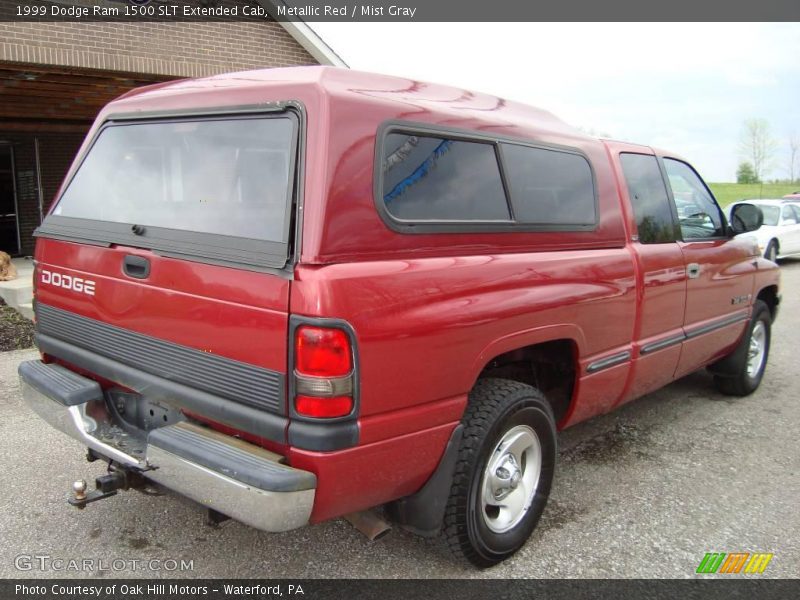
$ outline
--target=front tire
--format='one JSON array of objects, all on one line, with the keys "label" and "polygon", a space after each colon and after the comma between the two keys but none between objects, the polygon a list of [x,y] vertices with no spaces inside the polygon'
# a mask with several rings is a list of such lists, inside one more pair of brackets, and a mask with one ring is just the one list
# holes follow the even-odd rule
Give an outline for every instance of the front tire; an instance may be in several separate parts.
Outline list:
[{"label": "front tire", "polygon": [[540,392],[531,386],[504,379],[483,379],[478,382],[470,394],[469,405],[463,419],[464,432],[445,514],[443,533],[452,552],[480,568],[491,567],[512,555],[524,545],[540,519],[548,498],[554,473],[556,453],[556,427],[551,407]]},{"label": "front tire", "polygon": [[768,361],[771,338],[771,314],[766,304],[759,299],[754,305],[752,317],[745,335],[740,344],[731,356],[735,359],[735,366],[732,376],[715,375],[714,380],[719,391],[727,395],[738,396],[745,396],[754,392],[760,385]]}]

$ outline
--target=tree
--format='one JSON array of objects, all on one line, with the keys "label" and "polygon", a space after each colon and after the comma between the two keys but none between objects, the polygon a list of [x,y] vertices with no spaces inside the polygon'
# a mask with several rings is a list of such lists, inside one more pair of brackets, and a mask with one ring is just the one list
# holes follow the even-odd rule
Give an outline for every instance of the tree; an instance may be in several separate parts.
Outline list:
[{"label": "tree", "polygon": [[771,169],[777,145],[772,136],[768,120],[759,118],[754,118],[744,121],[739,149],[742,159],[750,163],[757,181],[761,181]]},{"label": "tree", "polygon": [[794,183],[798,175],[798,158],[800,158],[800,135],[794,133],[789,136],[788,141],[789,149],[788,172],[790,183]]},{"label": "tree", "polygon": [[737,183],[742,184],[746,184],[759,183],[759,179],[756,176],[752,164],[748,162],[741,162],[736,172]]}]

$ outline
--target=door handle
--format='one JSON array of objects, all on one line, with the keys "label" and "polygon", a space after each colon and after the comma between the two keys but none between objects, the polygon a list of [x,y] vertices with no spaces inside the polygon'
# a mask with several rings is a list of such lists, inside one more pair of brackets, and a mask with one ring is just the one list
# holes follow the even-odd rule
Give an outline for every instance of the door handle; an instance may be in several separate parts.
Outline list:
[{"label": "door handle", "polygon": [[699,277],[701,271],[699,263],[689,263],[686,268],[687,277],[691,279],[695,279]]},{"label": "door handle", "polygon": [[123,271],[127,276],[140,279],[144,279],[148,277],[150,273],[150,261],[146,258],[133,255],[126,255],[123,260]]}]

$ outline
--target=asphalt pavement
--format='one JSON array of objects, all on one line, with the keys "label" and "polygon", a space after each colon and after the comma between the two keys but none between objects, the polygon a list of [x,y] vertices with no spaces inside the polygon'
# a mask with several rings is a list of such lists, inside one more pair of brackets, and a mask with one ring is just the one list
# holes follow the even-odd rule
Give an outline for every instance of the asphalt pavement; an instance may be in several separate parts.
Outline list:
[{"label": "asphalt pavement", "polygon": [[783,304],[774,329],[770,362],[760,390],[748,398],[732,399],[715,392],[710,375],[700,371],[610,414],[565,430],[560,436],[560,461],[550,500],[538,529],[518,555],[491,570],[477,571],[455,561],[439,541],[427,541],[398,529],[372,543],[341,519],[283,534],[267,534],[230,521],[215,529],[204,524],[204,513],[194,504],[173,496],[153,497],[130,491],[76,511],[65,502],[72,482],[80,477],[90,481],[104,471],[100,463],[86,464],[81,445],[49,427],[22,404],[15,379],[18,363],[37,356],[35,351],[0,352],[0,461],[3,473],[0,485],[0,577],[241,577],[245,578],[366,577],[587,577],[591,578],[692,577],[706,552],[768,552],[774,555],[763,576],[800,578],[800,406],[797,382],[800,321],[800,261],[783,263]]}]

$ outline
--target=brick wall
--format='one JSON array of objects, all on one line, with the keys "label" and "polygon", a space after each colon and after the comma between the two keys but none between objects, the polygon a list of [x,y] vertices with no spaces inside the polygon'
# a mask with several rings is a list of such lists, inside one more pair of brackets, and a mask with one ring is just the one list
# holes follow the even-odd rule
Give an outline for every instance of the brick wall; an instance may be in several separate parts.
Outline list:
[{"label": "brick wall", "polygon": [[0,22],[0,61],[95,69],[132,73],[142,73],[175,77],[195,77],[253,68],[316,64],[316,60],[277,23],[265,21],[251,22],[175,22],[164,23]]},{"label": "brick wall", "polygon": [[32,236],[33,231],[39,224],[39,181],[36,174],[35,139],[39,141],[39,157],[41,169],[41,186],[44,203],[44,212],[46,213],[59,187],[66,172],[83,140],[84,134],[76,133],[65,133],[53,134],[49,133],[25,134],[4,132],[0,129],[0,141],[10,143],[14,150],[17,191],[17,199],[22,255],[32,255],[35,242]]}]

